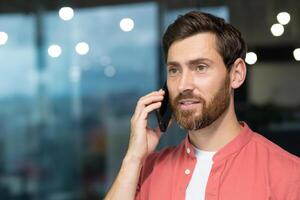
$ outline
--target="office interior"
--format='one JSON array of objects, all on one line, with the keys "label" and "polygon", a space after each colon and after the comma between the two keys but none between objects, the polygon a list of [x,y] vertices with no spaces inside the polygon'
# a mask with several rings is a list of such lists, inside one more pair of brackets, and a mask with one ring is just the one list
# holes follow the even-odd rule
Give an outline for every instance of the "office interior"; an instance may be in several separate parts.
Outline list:
[{"label": "office interior", "polygon": [[[198,10],[216,15],[231,23],[240,30],[248,46],[247,57],[247,78],[243,86],[236,91],[236,111],[240,120],[246,122],[253,129],[294,155],[300,156],[300,9],[300,0],[255,0],[251,1],[217,0],[88,0],[64,0],[60,1],[46,0],[0,0],[0,195],[0,199],[11,200],[91,200],[102,199],[116,176],[127,148],[130,131],[130,119],[133,113],[138,99],[142,96],[161,87],[165,79],[165,66],[161,46],[161,38],[167,26],[180,15],[191,10]],[[177,145],[187,134],[174,122],[162,137],[157,150],[170,145]],[[156,117],[151,115],[148,123],[152,126],[156,125]]]}]

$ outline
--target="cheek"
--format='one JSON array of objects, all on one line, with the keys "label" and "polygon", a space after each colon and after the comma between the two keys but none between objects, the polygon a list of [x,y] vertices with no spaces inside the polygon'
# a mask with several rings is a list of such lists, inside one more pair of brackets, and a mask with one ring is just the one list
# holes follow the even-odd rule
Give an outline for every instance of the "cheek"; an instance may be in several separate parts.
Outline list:
[{"label": "cheek", "polygon": [[209,102],[212,97],[213,97],[217,90],[219,85],[219,83],[211,78],[200,78],[195,80],[196,86],[196,88],[195,95],[199,95],[200,96],[207,102]]},{"label": "cheek", "polygon": [[174,104],[175,103],[175,99],[178,95],[178,94],[171,90],[171,92],[169,89],[169,101],[172,101],[170,102]]},{"label": "cheek", "polygon": [[226,81],[226,77],[222,78],[220,78],[221,76],[218,77],[210,77],[204,80],[197,80],[198,82],[198,89],[201,95],[201,96],[205,102],[205,107],[209,106],[217,95],[219,95],[220,90],[224,90],[225,87],[229,87],[224,85],[228,84]]},{"label": "cheek", "polygon": [[169,98],[172,99],[173,99],[177,96],[176,91],[176,84],[172,81],[168,80],[167,82],[167,86],[169,93]]}]

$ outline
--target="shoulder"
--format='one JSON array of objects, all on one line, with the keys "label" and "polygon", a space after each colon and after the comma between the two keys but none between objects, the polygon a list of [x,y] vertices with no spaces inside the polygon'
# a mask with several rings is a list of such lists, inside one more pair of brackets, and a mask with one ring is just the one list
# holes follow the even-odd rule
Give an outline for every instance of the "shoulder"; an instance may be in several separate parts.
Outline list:
[{"label": "shoulder", "polygon": [[[288,152],[258,133],[254,133],[254,135],[251,142],[254,147],[256,152],[256,156],[260,162],[264,162],[271,179],[270,182],[277,182],[282,185],[287,184],[285,185],[296,184],[300,185],[300,158]],[[277,181],[280,180],[280,183]]]},{"label": "shoulder", "polygon": [[269,183],[274,196],[278,199],[298,199],[300,192],[300,158],[288,152],[279,146],[258,133],[254,133],[253,137],[247,146],[254,152],[256,163],[258,165],[263,165],[264,167],[260,169],[265,171],[268,178]]},{"label": "shoulder", "polygon": [[289,165],[284,167],[293,166],[299,169],[300,169],[300,158],[288,152],[279,146],[258,133],[254,133],[254,135],[252,139],[252,143],[256,146],[261,150],[261,153],[267,154],[268,158],[274,161],[277,161],[281,163],[281,165]]}]

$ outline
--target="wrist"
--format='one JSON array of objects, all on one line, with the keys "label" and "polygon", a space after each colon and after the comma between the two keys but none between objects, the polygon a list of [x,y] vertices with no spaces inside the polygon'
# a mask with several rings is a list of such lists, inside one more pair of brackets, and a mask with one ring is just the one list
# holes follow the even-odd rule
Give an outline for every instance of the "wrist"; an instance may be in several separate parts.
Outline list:
[{"label": "wrist", "polygon": [[123,163],[126,164],[133,164],[141,166],[143,162],[143,159],[137,156],[129,154],[126,154],[126,155],[123,160]]}]

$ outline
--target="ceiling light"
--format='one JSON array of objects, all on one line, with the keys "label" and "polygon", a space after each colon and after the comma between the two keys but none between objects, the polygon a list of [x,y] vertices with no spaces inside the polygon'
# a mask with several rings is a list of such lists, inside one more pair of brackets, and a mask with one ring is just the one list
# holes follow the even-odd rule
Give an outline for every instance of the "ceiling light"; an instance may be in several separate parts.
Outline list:
[{"label": "ceiling light", "polygon": [[274,34],[272,35],[277,37],[280,36],[284,33],[284,29],[283,25],[279,24],[273,24],[271,28],[271,33]]},{"label": "ceiling light", "polygon": [[257,61],[257,55],[253,52],[248,52],[246,55],[246,56],[245,60],[247,64],[252,65],[256,63]]},{"label": "ceiling light", "polygon": [[120,27],[122,31],[127,32],[131,31],[134,27],[134,21],[130,18],[123,18],[120,22]]},{"label": "ceiling light", "polygon": [[290,21],[290,14],[286,12],[281,12],[277,15],[277,19],[280,24],[285,25],[289,23]]},{"label": "ceiling light", "polygon": [[59,15],[62,20],[67,21],[72,19],[74,15],[74,10],[70,7],[62,7],[59,11]]}]

